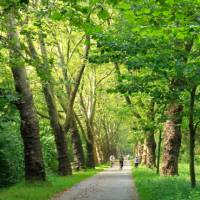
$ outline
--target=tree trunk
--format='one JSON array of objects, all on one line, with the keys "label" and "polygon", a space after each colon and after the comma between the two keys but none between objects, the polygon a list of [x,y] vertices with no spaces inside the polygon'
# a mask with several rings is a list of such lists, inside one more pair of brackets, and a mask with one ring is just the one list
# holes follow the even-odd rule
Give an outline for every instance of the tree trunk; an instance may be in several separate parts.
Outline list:
[{"label": "tree trunk", "polygon": [[64,176],[66,175],[70,175],[72,174],[72,170],[71,166],[67,152],[67,145],[65,135],[65,133],[60,123],[55,101],[52,93],[52,89],[51,89],[49,84],[43,84],[43,90],[45,97],[45,98],[47,105],[50,121],[51,127],[52,127],[55,138],[55,140],[58,156],[58,170],[59,174]]},{"label": "tree trunk", "polygon": [[51,84],[52,79],[51,74],[49,67],[50,67],[49,64],[46,47],[44,39],[44,34],[40,31],[39,36],[40,48],[41,50],[43,62],[43,72],[45,72],[49,76],[45,78],[48,80],[43,80],[42,82],[43,90],[47,104],[50,121],[55,137],[56,147],[57,147],[58,159],[59,164],[58,169],[60,175],[70,175],[72,174],[72,170],[70,162],[68,157],[67,150],[67,144],[65,136],[65,133],[59,121],[59,117],[57,109],[54,95],[53,88]]},{"label": "tree trunk", "polygon": [[108,134],[107,130],[106,132],[105,130],[105,138],[104,136],[105,144],[105,162],[108,162],[109,160],[110,155],[112,154],[111,150],[110,145]]},{"label": "tree trunk", "polygon": [[[151,168],[156,166],[156,144],[154,135],[154,131],[153,127],[149,127],[151,128],[147,133],[146,139],[147,153],[147,166]],[[155,103],[152,99],[149,106],[149,108],[148,117],[150,121],[150,123],[154,124],[155,113],[154,109],[155,105]]]},{"label": "tree trunk", "polygon": [[97,147],[98,149],[96,142],[94,138],[93,150],[94,148],[94,158],[95,166],[100,163],[98,157],[98,151]]},{"label": "tree trunk", "polygon": [[45,172],[42,154],[41,145],[39,137],[39,125],[31,91],[28,80],[26,72],[21,55],[16,51],[20,51],[20,45],[18,36],[16,30],[14,17],[10,13],[9,22],[9,29],[8,34],[9,38],[12,43],[12,49],[10,49],[10,64],[15,83],[15,87],[18,94],[19,94],[19,98],[16,103],[18,109],[20,114],[21,120],[21,135],[23,140],[24,148],[25,173],[26,180],[31,181],[37,180],[41,181],[45,180]]},{"label": "tree trunk", "polygon": [[87,141],[86,145],[87,151],[87,159],[86,166],[89,168],[94,168],[95,167],[94,152],[93,144],[92,143]]},{"label": "tree trunk", "polygon": [[98,163],[103,163],[104,161],[104,159],[102,149],[103,148],[100,141],[97,140],[100,138],[97,138],[96,143],[96,149],[97,155]]},{"label": "tree trunk", "polygon": [[157,158],[157,162],[156,169],[157,167],[156,171],[158,175],[159,174],[160,166],[160,155],[161,149],[162,135],[161,130],[159,133],[158,146]]},{"label": "tree trunk", "polygon": [[69,114],[66,117],[65,126],[64,124],[65,130],[68,130],[70,126],[71,122],[71,117],[73,113],[73,107],[78,89],[81,82],[82,77],[88,60],[88,58],[90,47],[90,35],[86,35],[85,38],[85,42],[83,54],[83,60],[79,71],[75,79],[75,83],[73,89],[74,90],[71,90],[69,99],[68,104],[67,113]]},{"label": "tree trunk", "polygon": [[189,160],[190,158],[190,163],[189,168],[190,166],[190,172],[191,186],[193,189],[196,185],[196,181],[195,170],[194,152],[195,146],[195,134],[196,130],[194,124],[194,107],[195,99],[196,87],[195,85],[190,93],[190,104],[189,119],[189,123],[190,139],[190,155]]},{"label": "tree trunk", "polygon": [[50,121],[50,124],[52,128],[55,139],[56,146],[58,157],[58,170],[59,174],[64,176],[67,175],[71,175],[72,173],[71,165],[67,154],[67,145],[65,135],[65,133],[60,123],[54,95],[53,91],[53,87],[51,85],[52,78],[50,73],[47,55],[46,49],[42,33],[40,33],[39,37],[40,41],[40,45],[42,54],[43,62],[38,55],[31,39],[29,36],[27,36],[29,49],[33,60],[37,60],[38,62],[36,68],[37,73],[41,79],[42,87],[46,102]]},{"label": "tree trunk", "polygon": [[146,142],[147,150],[147,156],[146,165],[151,168],[156,166],[155,161],[156,163],[156,154],[155,152],[156,148],[156,144],[154,136],[154,131],[149,131],[147,134]]},{"label": "tree trunk", "polygon": [[77,165],[77,170],[82,169],[86,168],[85,167],[85,161],[84,154],[82,146],[82,143],[79,132],[75,118],[72,120],[71,127],[71,135],[73,144],[74,154],[76,159]]},{"label": "tree trunk", "polygon": [[139,159],[140,164],[142,161],[143,149],[143,145],[139,142],[135,145],[134,152],[135,158],[137,156]]},{"label": "tree trunk", "polygon": [[168,118],[168,119],[165,123],[164,130],[164,134],[163,143],[164,147],[163,152],[163,156],[162,175],[167,175],[171,176],[174,175],[178,175],[178,164],[179,152],[181,144],[181,128],[182,116],[183,106],[175,102],[174,102],[170,104],[169,103],[166,114]]},{"label": "tree trunk", "polygon": [[94,151],[95,151],[94,146],[94,139],[92,131],[90,127],[89,128],[87,124],[87,133],[89,141],[86,141],[87,157],[86,166],[89,168],[94,168],[95,166]]},{"label": "tree trunk", "polygon": [[146,165],[147,163],[147,152],[146,139],[143,144],[143,149],[141,163],[142,165]]},{"label": "tree trunk", "polygon": [[[73,144],[74,157],[76,161],[77,166],[76,167],[77,170],[84,169],[85,167],[85,160],[84,155],[81,138],[80,137],[79,130],[77,126],[76,118],[75,116],[74,109],[72,109],[72,111],[71,118],[72,118],[70,130]],[[58,41],[56,41],[56,43],[62,67],[62,73],[66,83],[65,86],[66,94],[67,92],[68,96],[69,98],[71,94],[71,85],[68,83],[70,82],[69,80],[67,68],[68,67],[64,67],[67,66],[69,60],[70,42],[71,39],[68,40],[67,55],[67,62],[65,62],[64,54],[63,53],[60,45]],[[59,97],[60,102],[63,109],[67,117],[70,113],[68,111],[68,104],[69,99],[65,99],[63,102],[63,99]],[[56,36],[54,33],[54,37],[56,38]]]},{"label": "tree trunk", "polygon": [[[86,139],[85,137],[85,133],[83,132],[83,128],[81,124],[80,125],[80,121],[74,111],[74,109],[71,118],[72,116],[72,119],[70,127],[71,136],[73,145],[74,158],[75,158],[77,166],[76,167],[77,170],[82,169],[80,168],[84,169],[85,167],[85,161],[83,148],[81,138],[79,132],[79,128],[78,130],[77,123],[78,123],[81,129],[84,139]],[[61,105],[66,115],[68,115],[67,110],[66,101],[59,97],[58,98],[60,102],[60,106]]]}]

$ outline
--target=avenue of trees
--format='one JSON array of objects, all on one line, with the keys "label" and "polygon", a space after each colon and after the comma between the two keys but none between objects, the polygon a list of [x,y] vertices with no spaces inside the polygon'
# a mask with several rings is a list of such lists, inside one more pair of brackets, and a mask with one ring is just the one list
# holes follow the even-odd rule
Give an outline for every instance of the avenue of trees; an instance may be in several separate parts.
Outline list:
[{"label": "avenue of trees", "polygon": [[191,186],[196,187],[195,165],[199,163],[200,145],[199,140],[200,108],[199,103],[200,65],[200,4],[199,0],[136,0],[132,1],[104,0],[1,0],[0,5],[0,173],[0,186],[18,182],[24,178],[28,181],[45,181],[47,175],[53,172],[61,176],[71,175],[73,171],[88,168],[94,168],[96,164],[108,162],[110,154],[118,155],[131,154],[139,156],[141,163],[150,168],[157,168],[157,173],[163,176],[171,176],[178,175],[178,162],[187,162],[190,173]]}]

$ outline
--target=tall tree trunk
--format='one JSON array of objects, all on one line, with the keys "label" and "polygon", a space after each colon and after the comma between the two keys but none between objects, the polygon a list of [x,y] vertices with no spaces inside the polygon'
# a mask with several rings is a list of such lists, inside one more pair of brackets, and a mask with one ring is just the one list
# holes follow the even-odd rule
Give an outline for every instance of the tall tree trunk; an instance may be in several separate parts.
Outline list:
[{"label": "tall tree trunk", "polygon": [[[85,161],[83,148],[81,138],[79,133],[79,129],[78,129],[74,111],[74,108],[72,111],[72,118],[70,130],[71,134],[72,141],[73,145],[74,157],[76,161],[77,166],[76,167],[77,170],[86,168],[85,167]],[[66,93],[68,94],[68,97],[70,97],[71,91],[71,85],[68,83],[70,82],[68,76],[67,66],[68,62],[66,62],[65,63],[65,58],[60,45],[58,41],[56,40],[57,50],[58,48],[58,53],[60,58],[60,62],[62,66],[62,73],[66,83],[65,86]],[[62,108],[65,112],[66,116],[69,114],[68,111],[67,104],[69,103],[69,99],[66,98],[64,101],[60,98],[59,97]],[[70,43],[71,39],[69,39],[67,43],[67,61],[69,60]],[[55,40],[56,38],[56,36],[54,33]]]},{"label": "tall tree trunk", "polygon": [[98,138],[96,139],[96,143],[97,155],[98,163],[103,163],[104,162],[103,149],[100,138]]},{"label": "tall tree trunk", "polygon": [[71,175],[72,173],[71,165],[69,159],[67,152],[67,145],[65,135],[65,133],[60,123],[55,101],[52,93],[52,89],[50,89],[50,85],[48,84],[43,84],[43,90],[47,104],[48,111],[50,120],[51,127],[52,127],[55,138],[56,148],[57,148],[58,160],[58,170],[59,174],[64,176],[67,175]]},{"label": "tall tree trunk", "polygon": [[[70,128],[71,135],[73,146],[74,157],[76,161],[77,167],[76,165],[77,169],[78,170],[82,168],[85,168],[85,161],[83,148],[81,138],[79,132],[79,130],[77,126],[77,120],[78,116],[75,114],[74,110],[73,110],[71,123]],[[68,114],[67,112],[67,108],[66,99],[63,100],[62,98],[58,97],[58,98],[63,109],[66,115]],[[82,124],[81,126],[81,132],[83,129]],[[83,133],[84,138],[85,137],[85,133]],[[80,122],[80,120],[78,118],[79,124]],[[80,124],[78,125],[80,126]]]},{"label": "tall tree trunk", "polygon": [[94,138],[93,150],[94,148],[94,159],[95,165],[99,164],[100,163],[97,155],[98,154],[98,150],[97,147],[98,149],[97,144]]},{"label": "tall tree trunk", "polygon": [[160,159],[161,147],[162,137],[162,133],[160,130],[159,134],[158,145],[157,158],[157,162],[156,169],[157,167],[156,171],[158,175],[159,174],[160,166]]},{"label": "tall tree trunk", "polygon": [[93,133],[91,129],[90,125],[87,125],[87,131],[88,139],[90,140],[86,141],[87,157],[86,166],[89,168],[94,168],[95,166],[95,161],[94,157],[95,159],[94,155],[95,151],[94,146],[94,138]]},{"label": "tall tree trunk", "polygon": [[[162,175],[178,175],[178,162],[179,154],[181,143],[181,128],[182,118],[183,106],[179,103],[177,99],[175,99],[171,101],[171,102],[168,106],[166,114],[167,114],[168,119],[165,124],[164,129],[163,146],[164,144],[163,157]],[[185,52],[183,58],[183,63],[187,65],[188,58],[192,49],[194,42],[194,38],[190,38],[185,43]],[[173,79],[171,82],[170,86],[171,90],[177,89],[178,88],[182,88],[185,83],[185,81],[180,79]]]},{"label": "tall tree trunk", "polygon": [[91,81],[90,90],[89,88],[90,95],[87,103],[88,103],[87,107],[86,105],[83,98],[82,93],[80,93],[80,101],[85,117],[87,132],[87,136],[88,140],[86,141],[87,155],[87,159],[86,163],[87,167],[91,168],[95,167],[95,162],[97,157],[96,154],[95,142],[94,133],[94,120],[96,104],[96,80],[94,74],[91,75],[92,79],[89,81]]},{"label": "tall tree trunk", "polygon": [[194,107],[195,99],[196,87],[195,85],[192,89],[192,91],[190,93],[190,103],[189,118],[189,122],[190,138],[190,155],[189,160],[190,158],[190,163],[189,168],[190,166],[190,171],[191,187],[193,187],[193,189],[196,185],[195,167],[194,155],[195,143],[195,134],[196,130],[194,124]]},{"label": "tall tree trunk", "polygon": [[70,126],[72,117],[71,117],[73,113],[73,106],[75,101],[76,95],[78,91],[81,81],[85,68],[87,64],[88,58],[90,47],[90,35],[86,35],[85,38],[85,44],[83,54],[83,60],[79,71],[75,79],[75,83],[73,89],[74,90],[71,90],[68,103],[67,111],[68,115],[66,117],[65,125],[64,125],[66,130],[68,130]]},{"label": "tall tree trunk", "polygon": [[[147,153],[147,166],[151,168],[156,166],[156,151],[155,153],[156,149],[156,144],[154,135],[154,131],[153,127],[149,127],[151,128],[147,133],[146,139]],[[155,112],[154,110],[155,104],[153,100],[151,100],[149,107],[148,117],[150,121],[150,124],[154,124]]]},{"label": "tall tree trunk", "polygon": [[166,114],[168,118],[169,119],[165,122],[164,129],[163,146],[164,144],[163,155],[163,159],[162,170],[161,174],[163,175],[167,175],[171,176],[174,175],[178,175],[178,164],[179,152],[181,144],[181,126],[182,118],[183,106],[176,102],[172,102],[172,103],[168,105]]},{"label": "tall tree trunk", "polygon": [[21,120],[21,135],[23,140],[24,146],[24,150],[25,172],[25,176],[26,180],[30,181],[37,180],[41,181],[45,180],[45,172],[42,154],[41,145],[39,137],[39,125],[31,91],[28,80],[25,68],[19,52],[20,50],[20,44],[18,36],[15,25],[15,20],[12,11],[11,11],[8,22],[9,26],[8,35],[12,45],[12,49],[10,49],[10,64],[15,83],[15,87],[18,94],[19,94],[19,98],[16,104],[20,114]]},{"label": "tall tree trunk", "polygon": [[146,139],[143,144],[143,150],[142,155],[141,164],[146,165],[147,163],[147,150]]},{"label": "tall tree trunk", "polygon": [[[40,33],[39,37],[40,41],[40,45],[43,59],[43,61],[41,61],[39,56],[38,55],[31,39],[29,36],[27,36],[30,53],[33,59],[38,61],[36,68],[36,70],[41,79],[41,80],[43,91],[47,105],[48,112],[50,121],[50,124],[52,128],[55,139],[56,146],[58,157],[58,171],[60,175],[71,175],[72,173],[71,165],[68,157],[67,150],[67,145],[65,135],[65,133],[59,121],[59,117],[57,109],[54,95],[53,91],[53,87],[51,85],[52,77],[49,69],[48,62],[47,54],[43,37],[42,33]],[[40,73],[43,72],[43,74]]]},{"label": "tall tree trunk", "polygon": [[139,142],[135,145],[134,150],[134,155],[138,157],[139,159],[140,164],[142,161],[143,149],[143,145]]},{"label": "tall tree trunk", "polygon": [[110,145],[108,134],[107,130],[106,132],[105,130],[105,137],[104,135],[105,145],[105,161],[108,162],[109,160],[110,155],[112,154],[111,150]]},{"label": "tall tree trunk", "polygon": [[155,153],[156,148],[156,144],[154,136],[154,130],[153,132],[152,130],[148,132],[147,135],[146,139],[147,153],[147,158],[146,165],[151,168],[156,166],[156,151]]},{"label": "tall tree trunk", "polygon": [[65,133],[59,121],[59,117],[56,105],[53,89],[53,87],[51,83],[53,79],[52,78],[51,73],[49,68],[49,64],[46,47],[44,39],[44,35],[41,31],[39,34],[39,41],[42,55],[43,63],[43,72],[47,71],[46,72],[48,76],[46,81],[43,80],[43,90],[47,104],[50,121],[55,137],[55,140],[57,149],[59,165],[58,169],[60,175],[70,175],[72,174],[72,170],[70,162],[68,157],[67,150],[67,144],[65,136]]},{"label": "tall tree trunk", "polygon": [[82,147],[82,143],[79,132],[75,118],[74,118],[71,123],[71,134],[73,145],[74,152],[77,164],[77,170],[82,169],[86,168],[85,167],[85,161],[83,149]]}]

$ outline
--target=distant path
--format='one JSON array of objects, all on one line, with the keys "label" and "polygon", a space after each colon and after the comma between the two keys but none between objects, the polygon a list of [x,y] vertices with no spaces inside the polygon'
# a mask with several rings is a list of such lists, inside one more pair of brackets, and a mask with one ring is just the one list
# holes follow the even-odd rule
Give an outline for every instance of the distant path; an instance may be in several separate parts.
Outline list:
[{"label": "distant path", "polygon": [[131,167],[129,163],[127,163],[123,170],[119,170],[119,169],[118,165],[108,169],[91,178],[88,179],[75,186],[60,195],[52,200],[138,200],[138,198],[136,190],[135,190],[133,182],[132,177]]}]

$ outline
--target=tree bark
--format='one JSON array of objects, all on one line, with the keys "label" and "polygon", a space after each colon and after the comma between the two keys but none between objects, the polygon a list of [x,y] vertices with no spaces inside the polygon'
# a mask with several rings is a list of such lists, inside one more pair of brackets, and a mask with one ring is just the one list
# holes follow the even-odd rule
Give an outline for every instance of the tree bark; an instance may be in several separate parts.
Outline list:
[{"label": "tree bark", "polygon": [[55,101],[52,93],[52,89],[50,89],[50,85],[46,84],[44,85],[43,86],[43,90],[46,102],[47,102],[48,111],[50,120],[51,127],[52,127],[55,138],[55,140],[58,156],[58,170],[59,174],[63,176],[72,174],[72,170],[69,158],[67,152],[67,144],[65,136],[65,133],[60,123]]},{"label": "tree bark", "polygon": [[189,160],[190,158],[190,165],[189,163],[190,172],[191,186],[193,189],[196,185],[195,167],[195,163],[194,158],[195,140],[196,130],[194,124],[194,108],[195,100],[196,86],[194,86],[191,91],[190,94],[190,100],[189,121],[190,140],[190,150],[189,148],[190,155]]},{"label": "tree bark", "polygon": [[158,146],[157,157],[157,162],[156,169],[157,167],[156,171],[158,175],[159,174],[160,168],[160,157],[161,149],[162,135],[161,130],[159,133],[158,145],[156,146]]},{"label": "tree bark", "polygon": [[155,152],[156,148],[156,144],[154,136],[154,131],[149,131],[147,134],[146,140],[147,152],[147,156],[146,165],[151,168],[156,166],[156,154]]},{"label": "tree bark", "polygon": [[89,168],[94,168],[95,166],[95,161],[94,157],[95,159],[94,155],[95,151],[94,146],[94,141],[93,130],[92,132],[91,128],[89,124],[87,124],[87,131],[88,139],[90,139],[86,141],[87,157],[86,166]]},{"label": "tree bark", "polygon": [[[94,150],[94,139],[93,134],[91,134],[92,132],[89,125],[88,121],[86,119],[87,132],[87,134],[83,128],[82,124],[80,120],[76,114],[75,113],[75,117],[78,124],[81,130],[85,140],[86,144],[87,155],[86,164],[87,167],[91,168],[95,167]],[[84,108],[84,106],[83,101],[82,103],[81,103]]]},{"label": "tree bark", "polygon": [[138,156],[139,160],[140,164],[142,160],[143,150],[144,147],[143,146],[140,142],[138,142],[135,149],[135,156]]},{"label": "tree bark", "polygon": [[147,163],[147,150],[146,139],[143,144],[143,149],[141,163],[142,165],[146,165]]},{"label": "tree bark", "polygon": [[[147,153],[147,166],[151,168],[156,166],[156,144],[154,134],[154,128],[152,127],[150,127],[150,129],[147,133],[146,139]],[[151,124],[153,125],[154,124],[155,112],[154,110],[155,104],[153,100],[151,100],[149,107],[148,116],[150,123]]]},{"label": "tree bark", "polygon": [[82,143],[79,132],[75,118],[73,120],[72,118],[71,127],[71,134],[73,145],[74,152],[77,164],[77,170],[84,169],[85,167],[85,161],[84,154],[82,146]]},{"label": "tree bark", "polygon": [[41,145],[39,137],[39,124],[36,111],[34,105],[32,93],[29,84],[25,68],[24,63],[19,54],[16,50],[20,50],[20,44],[15,24],[15,19],[11,10],[8,23],[9,25],[8,31],[8,35],[12,45],[12,49],[10,49],[10,64],[15,83],[15,87],[18,94],[19,94],[19,98],[16,103],[18,109],[20,114],[21,122],[21,126],[20,128],[24,146],[24,150],[25,172],[25,179],[28,181],[32,181],[36,180],[41,181],[45,180],[45,172],[42,154]]},{"label": "tree bark", "polygon": [[164,129],[164,134],[163,143],[164,147],[163,152],[163,159],[162,170],[161,174],[164,175],[172,176],[174,175],[178,175],[178,164],[179,152],[181,144],[181,128],[182,118],[183,106],[180,104],[176,102],[172,102],[172,103],[168,105],[166,114],[168,118],[169,119],[165,122]]}]

